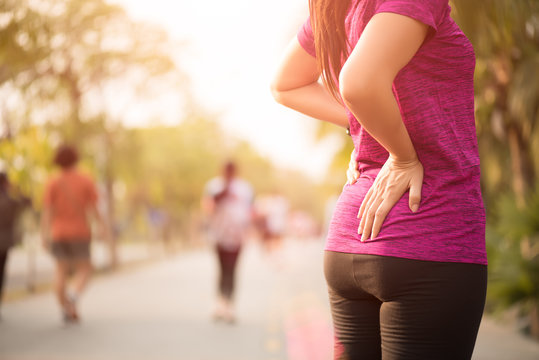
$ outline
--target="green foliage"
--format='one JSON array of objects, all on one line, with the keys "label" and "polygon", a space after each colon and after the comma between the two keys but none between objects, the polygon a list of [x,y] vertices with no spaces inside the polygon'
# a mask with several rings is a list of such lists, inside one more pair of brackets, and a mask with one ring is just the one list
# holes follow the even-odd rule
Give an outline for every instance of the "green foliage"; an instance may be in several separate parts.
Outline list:
[{"label": "green foliage", "polygon": [[[183,234],[188,231],[189,223],[197,212],[204,185],[210,178],[219,174],[222,163],[230,157],[238,162],[241,175],[251,182],[258,193],[271,192],[277,188],[290,197],[293,207],[320,214],[325,196],[309,180],[297,173],[276,168],[269,160],[262,157],[247,143],[240,141],[225,133],[210,116],[192,100],[188,80],[174,60],[182,51],[161,28],[131,20],[122,9],[104,0],[7,0],[0,3],[0,91],[9,95],[12,99],[0,101],[4,134],[0,141],[0,157],[12,180],[24,193],[32,197],[38,208],[45,182],[52,172],[51,163],[54,148],[62,141],[76,144],[81,155],[81,166],[98,180],[110,224],[119,223],[143,232],[147,208],[155,207],[167,212]],[[185,113],[176,126],[156,126],[145,128],[124,128],[121,119],[112,117],[107,106],[107,87],[122,82],[122,89],[129,91],[127,105],[146,101],[156,94],[173,90],[185,107]]]},{"label": "green foliage", "polygon": [[[9,87],[12,93],[18,93],[21,98],[17,105],[17,109],[25,109],[25,116],[16,116],[12,119],[3,119],[10,131],[30,122],[46,122],[66,140],[78,143],[87,139],[84,123],[106,112],[103,89],[116,81],[124,81],[126,89],[132,88],[135,97],[150,97],[151,84],[155,82],[163,83],[164,77],[171,83],[179,84],[186,83],[185,77],[176,66],[171,53],[176,47],[168,38],[163,30],[153,26],[132,21],[121,8],[102,0],[56,0],[28,1],[10,0],[3,4],[2,20],[0,24],[0,86]],[[183,91],[182,86],[177,86],[178,91]]]},{"label": "green foliage", "polygon": [[[489,307],[502,308],[516,304],[533,314],[539,302],[539,192],[533,188],[537,181],[539,165],[539,38],[539,2],[532,0],[486,0],[482,1],[452,0],[453,16],[474,45],[477,61],[475,76],[476,122],[481,160],[483,193],[487,209],[487,246],[489,258]],[[538,320],[531,319],[532,324]]]},{"label": "green foliage", "polygon": [[[17,136],[9,140],[0,140],[0,163],[2,170],[6,171],[11,183],[15,184],[19,191],[26,196],[36,199],[40,199],[47,174],[50,170],[51,166],[52,149],[50,144],[50,140],[46,132],[39,128],[34,126],[26,129],[17,134]],[[39,200],[36,204],[39,206]]]},{"label": "green foliage", "polygon": [[[476,88],[476,121],[484,173],[483,182],[487,195],[486,200],[488,205],[500,191],[511,185],[521,199],[527,196],[522,192],[531,191],[536,181],[536,175],[539,168],[539,157],[532,154],[538,150],[536,145],[539,140],[539,131],[537,125],[539,118],[539,2],[531,0],[489,0],[481,1],[453,0],[453,14],[457,22],[473,43],[477,59],[475,82]],[[510,167],[513,171],[498,171]],[[514,146],[510,146],[510,141],[514,141]],[[519,189],[519,180],[523,185]]]},{"label": "green foliage", "polygon": [[288,197],[293,208],[299,208],[318,216],[323,208],[324,196],[312,182],[304,176],[294,171],[279,169],[268,160],[260,156],[248,142],[236,141],[222,130],[216,122],[200,117],[193,117],[174,127],[161,126],[128,130],[124,141],[130,143],[129,147],[121,146],[128,150],[123,153],[116,153],[114,161],[117,181],[123,182],[130,197],[126,203],[130,210],[144,211],[146,206],[151,205],[165,209],[175,216],[178,221],[188,220],[191,215],[197,212],[205,183],[211,178],[220,174],[222,164],[227,160],[233,160],[238,164],[239,174],[253,185],[257,195],[278,190]]},{"label": "green foliage", "polygon": [[507,195],[501,197],[498,204],[498,213],[499,219],[497,223],[489,227],[488,236],[490,270],[490,277],[489,298],[493,304],[504,307],[519,303],[530,304],[539,304],[539,185],[535,192],[530,198],[527,206],[523,209],[519,209],[513,196]]}]

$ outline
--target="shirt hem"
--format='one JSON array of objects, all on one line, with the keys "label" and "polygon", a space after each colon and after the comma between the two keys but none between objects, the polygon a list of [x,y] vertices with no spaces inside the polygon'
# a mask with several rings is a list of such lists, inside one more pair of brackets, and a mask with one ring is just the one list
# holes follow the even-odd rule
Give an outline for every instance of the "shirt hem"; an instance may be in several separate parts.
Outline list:
[{"label": "shirt hem", "polygon": [[396,253],[389,254],[385,253],[381,253],[377,251],[359,251],[356,249],[350,249],[334,248],[330,246],[326,245],[323,251],[328,251],[342,253],[352,254],[371,255],[389,257],[405,259],[422,261],[433,262],[462,263],[482,265],[488,266],[488,259],[482,259],[481,260],[475,259],[457,259],[449,257],[436,257],[436,258],[428,256],[417,256],[402,254],[394,254]]}]

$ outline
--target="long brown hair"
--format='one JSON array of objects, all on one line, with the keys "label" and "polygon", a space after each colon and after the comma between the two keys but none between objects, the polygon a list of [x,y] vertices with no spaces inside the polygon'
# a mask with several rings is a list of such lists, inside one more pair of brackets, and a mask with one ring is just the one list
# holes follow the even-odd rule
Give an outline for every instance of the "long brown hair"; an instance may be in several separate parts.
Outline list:
[{"label": "long brown hair", "polygon": [[345,26],[345,19],[352,0],[309,0],[309,6],[311,18],[311,26],[313,30],[317,63],[322,73],[322,78],[324,83],[330,92],[336,99],[340,101],[340,96],[337,81],[341,70],[343,59],[348,58],[348,43]]}]

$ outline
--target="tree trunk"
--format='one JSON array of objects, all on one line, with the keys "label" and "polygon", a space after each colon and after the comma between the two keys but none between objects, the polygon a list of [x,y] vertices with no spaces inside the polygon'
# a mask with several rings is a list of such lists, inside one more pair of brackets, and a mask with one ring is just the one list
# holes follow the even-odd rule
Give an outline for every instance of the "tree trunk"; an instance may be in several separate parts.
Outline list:
[{"label": "tree trunk", "polygon": [[523,210],[526,204],[526,198],[532,189],[535,181],[535,176],[533,168],[533,163],[531,157],[530,144],[525,141],[516,125],[513,124],[508,127],[507,132],[511,162],[512,182],[513,191],[515,195],[518,207]]},{"label": "tree trunk", "polygon": [[110,237],[109,240],[109,254],[110,268],[115,269],[118,265],[117,233],[116,230],[115,221],[114,186],[114,178],[110,154],[112,153],[113,149],[111,136],[108,133],[104,135],[105,139],[105,147],[106,155],[104,163],[105,200],[106,206],[105,222],[109,230]]}]

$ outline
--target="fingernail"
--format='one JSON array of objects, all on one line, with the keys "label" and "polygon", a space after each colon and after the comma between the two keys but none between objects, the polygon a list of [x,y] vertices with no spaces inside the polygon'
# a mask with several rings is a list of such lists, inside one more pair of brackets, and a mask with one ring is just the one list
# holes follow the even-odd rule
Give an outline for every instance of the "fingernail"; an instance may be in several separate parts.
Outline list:
[{"label": "fingernail", "polygon": [[417,204],[413,204],[412,207],[412,212],[414,212],[414,213],[418,211],[418,209],[419,205]]}]

